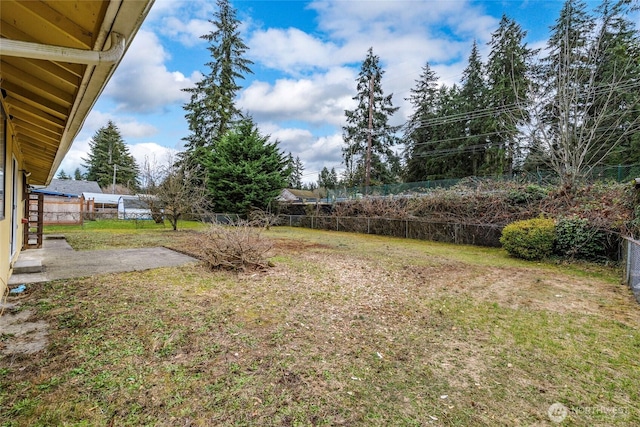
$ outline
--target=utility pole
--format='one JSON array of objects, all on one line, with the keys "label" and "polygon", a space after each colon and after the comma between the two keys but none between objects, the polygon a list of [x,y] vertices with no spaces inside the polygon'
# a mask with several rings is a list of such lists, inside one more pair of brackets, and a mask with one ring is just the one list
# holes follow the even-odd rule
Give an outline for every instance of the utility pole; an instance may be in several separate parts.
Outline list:
[{"label": "utility pole", "polygon": [[366,187],[365,194],[368,194],[370,183],[371,157],[372,143],[373,121],[373,113],[374,91],[374,79],[373,74],[370,75],[369,100],[369,108],[368,127],[367,148],[366,157],[366,161],[365,170],[366,168],[365,187]]},{"label": "utility pole", "polygon": [[115,194],[116,178],[117,163],[116,165],[114,162],[113,167],[114,167],[113,174],[112,195],[113,194]]}]

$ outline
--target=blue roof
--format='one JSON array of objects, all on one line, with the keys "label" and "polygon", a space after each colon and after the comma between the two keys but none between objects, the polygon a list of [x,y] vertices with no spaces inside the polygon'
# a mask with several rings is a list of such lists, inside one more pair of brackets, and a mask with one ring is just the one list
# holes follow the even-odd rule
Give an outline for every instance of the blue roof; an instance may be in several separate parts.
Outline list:
[{"label": "blue roof", "polygon": [[31,193],[41,194],[45,195],[54,196],[65,197],[74,198],[78,198],[79,196],[75,194],[73,194],[58,192],[45,189],[47,188],[43,188],[41,189],[31,189]]}]

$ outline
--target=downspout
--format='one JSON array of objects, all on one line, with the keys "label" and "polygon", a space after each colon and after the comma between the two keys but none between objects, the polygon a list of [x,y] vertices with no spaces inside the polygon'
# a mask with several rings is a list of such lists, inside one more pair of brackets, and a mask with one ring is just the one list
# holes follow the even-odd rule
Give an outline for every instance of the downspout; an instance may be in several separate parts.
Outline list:
[{"label": "downspout", "polygon": [[108,50],[102,51],[87,50],[58,46],[40,44],[36,43],[12,40],[4,38],[0,38],[0,56],[10,56],[34,59],[91,65],[108,64],[118,62],[124,53],[125,47],[125,40],[123,36],[115,32],[111,32],[111,46]]}]

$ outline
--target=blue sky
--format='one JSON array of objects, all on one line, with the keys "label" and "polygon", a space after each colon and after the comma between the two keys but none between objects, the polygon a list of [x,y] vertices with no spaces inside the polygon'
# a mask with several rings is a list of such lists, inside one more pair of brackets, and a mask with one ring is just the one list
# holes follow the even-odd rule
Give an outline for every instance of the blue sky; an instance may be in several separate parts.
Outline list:
[{"label": "blue sky", "polygon": [[[279,140],[281,149],[300,157],[305,166],[304,181],[315,181],[323,166],[341,171],[341,127],[344,122],[344,109],[353,109],[357,73],[369,47],[378,55],[385,73],[381,80],[385,94],[393,93],[393,104],[401,108],[392,119],[397,124],[402,124],[411,113],[405,100],[427,61],[446,85],[458,82],[467,61],[473,41],[477,41],[486,60],[487,44],[503,13],[517,21],[528,33],[527,43],[533,48],[543,47],[563,2],[558,0],[436,1],[401,0],[283,1],[235,1],[231,2],[242,22],[242,36],[249,49],[246,56],[253,61],[253,73],[240,83],[243,87],[237,97],[237,105],[254,117],[262,132]],[[114,120],[139,165],[147,159],[151,164],[163,165],[182,148],[182,139],[189,134],[182,107],[189,97],[181,89],[193,86],[208,70],[204,64],[210,60],[206,42],[199,38],[213,29],[209,22],[215,9],[214,0],[156,0],[149,15],[116,72],[90,114],[61,167],[70,174],[84,162],[92,135],[109,120]],[[600,2],[588,1],[592,10]],[[633,20],[640,25],[637,14]]]}]

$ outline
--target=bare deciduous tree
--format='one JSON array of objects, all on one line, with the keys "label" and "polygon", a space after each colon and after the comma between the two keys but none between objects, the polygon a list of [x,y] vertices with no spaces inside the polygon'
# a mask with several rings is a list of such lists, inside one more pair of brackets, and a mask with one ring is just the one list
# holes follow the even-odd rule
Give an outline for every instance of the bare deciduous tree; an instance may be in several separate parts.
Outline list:
[{"label": "bare deciduous tree", "polygon": [[[566,30],[555,51],[551,51],[540,80],[530,88],[532,96],[529,102],[529,120],[525,125],[528,131],[532,153],[548,164],[559,177],[561,183],[570,186],[591,174],[594,168],[601,165],[613,153],[640,131],[640,96],[628,96],[639,91],[639,64],[633,50],[613,58],[611,36],[604,31],[605,22],[593,32],[587,42],[583,44],[572,41],[570,29]],[[620,50],[621,43],[617,43],[615,48]]]},{"label": "bare deciduous tree", "polygon": [[202,181],[196,175],[196,169],[186,164],[176,165],[172,158],[168,158],[166,166],[145,167],[144,170],[150,173],[149,181],[156,184],[150,187],[148,194],[141,196],[150,207],[155,218],[161,211],[163,217],[169,221],[173,230],[177,230],[179,220],[186,214],[201,213],[205,205],[206,199],[206,186],[196,184]]}]

